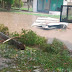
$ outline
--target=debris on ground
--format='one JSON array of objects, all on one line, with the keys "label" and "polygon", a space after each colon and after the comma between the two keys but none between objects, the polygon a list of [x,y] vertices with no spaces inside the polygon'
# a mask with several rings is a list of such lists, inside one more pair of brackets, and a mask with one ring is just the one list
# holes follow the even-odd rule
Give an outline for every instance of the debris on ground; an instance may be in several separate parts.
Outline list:
[{"label": "debris on ground", "polygon": [[44,29],[62,29],[60,28],[65,29],[66,29],[68,25],[68,23],[63,22],[59,22],[59,20],[54,18],[46,17],[38,17],[36,21],[32,24],[32,26],[36,26],[41,27]]}]

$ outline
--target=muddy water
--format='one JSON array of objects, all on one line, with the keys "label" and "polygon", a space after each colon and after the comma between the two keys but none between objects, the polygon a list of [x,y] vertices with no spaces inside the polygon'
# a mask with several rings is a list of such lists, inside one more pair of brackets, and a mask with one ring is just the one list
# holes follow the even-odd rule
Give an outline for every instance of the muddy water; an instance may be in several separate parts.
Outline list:
[{"label": "muddy water", "polygon": [[44,30],[37,27],[31,27],[31,26],[35,20],[36,20],[37,16],[22,14],[11,13],[5,12],[0,12],[0,24],[4,24],[4,25],[8,26],[10,32],[15,32],[13,31],[21,32],[22,27],[24,29],[31,29],[37,33],[38,35],[43,36],[47,38],[57,38],[61,40],[68,46],[71,51],[72,49],[72,24],[69,24],[68,28],[69,26],[69,29],[63,30]]},{"label": "muddy water", "polygon": [[20,32],[22,28],[25,29],[30,29],[31,25],[35,20],[37,17],[35,16],[25,15],[13,13],[4,12],[0,12],[0,24],[4,24],[4,25],[8,26],[10,32],[14,32],[15,31]]}]

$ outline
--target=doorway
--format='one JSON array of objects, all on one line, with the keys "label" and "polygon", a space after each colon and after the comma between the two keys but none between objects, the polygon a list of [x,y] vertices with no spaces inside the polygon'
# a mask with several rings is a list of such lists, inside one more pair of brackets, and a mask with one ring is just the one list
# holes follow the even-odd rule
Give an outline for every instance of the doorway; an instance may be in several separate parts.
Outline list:
[{"label": "doorway", "polygon": [[37,3],[37,11],[39,12],[43,12],[48,13],[49,11],[49,0],[38,0]]}]

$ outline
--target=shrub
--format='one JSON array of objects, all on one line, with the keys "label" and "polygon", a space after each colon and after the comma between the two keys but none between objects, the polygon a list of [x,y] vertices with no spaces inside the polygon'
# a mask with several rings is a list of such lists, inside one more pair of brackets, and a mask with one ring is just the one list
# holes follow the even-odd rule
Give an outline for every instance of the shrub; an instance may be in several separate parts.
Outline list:
[{"label": "shrub", "polygon": [[20,4],[19,3],[19,0],[14,0],[14,2],[13,6],[15,7],[19,7],[19,5],[20,5],[21,8],[23,5],[23,4],[22,0],[20,0]]},{"label": "shrub", "polygon": [[37,36],[36,33],[35,33],[31,30],[27,31],[29,30],[22,30],[22,35],[20,36],[24,38],[20,39],[20,41],[27,45],[35,45],[36,44],[36,40]]},{"label": "shrub", "polygon": [[7,27],[2,24],[0,24],[0,32],[3,32],[5,34],[9,34],[9,32],[8,27]]},{"label": "shrub", "polygon": [[38,46],[41,50],[45,52],[58,54],[59,53],[63,55],[64,54],[69,54],[69,53],[64,44],[60,41],[56,39],[54,39],[52,44],[47,44],[47,40],[43,37],[39,36],[34,32],[31,30],[23,30],[22,28],[22,33],[20,34],[16,33],[18,32],[13,33],[13,36],[19,36],[21,37],[17,40],[28,46]]},{"label": "shrub", "polygon": [[68,52],[67,48],[64,47],[67,47],[63,44],[64,43],[59,40],[55,38],[53,41],[53,42],[51,46],[51,47],[54,51],[56,53],[61,53],[65,50],[68,54]]},{"label": "shrub", "polygon": [[20,36],[20,38],[18,40],[24,44],[28,46],[38,46],[42,45],[42,43],[46,42],[46,39],[43,37],[38,36],[36,33],[31,30],[23,30],[22,28],[22,33],[20,34],[16,33],[18,32],[13,33],[13,36]]},{"label": "shrub", "polygon": [[46,41],[45,37],[37,36],[36,43],[39,47],[40,46],[44,44],[45,43],[47,43],[47,39]]},{"label": "shrub", "polygon": [[40,45],[40,49],[45,52],[52,53],[54,51],[51,49],[51,45],[46,43],[44,43]]},{"label": "shrub", "polygon": [[19,35],[16,31],[12,33],[11,36],[15,37],[18,36],[19,36]]},{"label": "shrub", "polygon": [[63,55],[64,54],[69,54],[69,52],[64,44],[60,41],[56,39],[54,39],[52,44],[43,43],[40,45],[40,49],[44,51],[44,52],[53,53],[54,53],[58,54],[59,53]]}]

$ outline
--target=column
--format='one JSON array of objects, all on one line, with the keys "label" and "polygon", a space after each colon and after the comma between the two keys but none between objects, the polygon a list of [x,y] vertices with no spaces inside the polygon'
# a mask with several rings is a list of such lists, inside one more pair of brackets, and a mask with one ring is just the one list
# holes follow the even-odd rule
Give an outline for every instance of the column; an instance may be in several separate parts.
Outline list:
[{"label": "column", "polygon": [[33,0],[33,12],[37,12],[37,0]]}]

